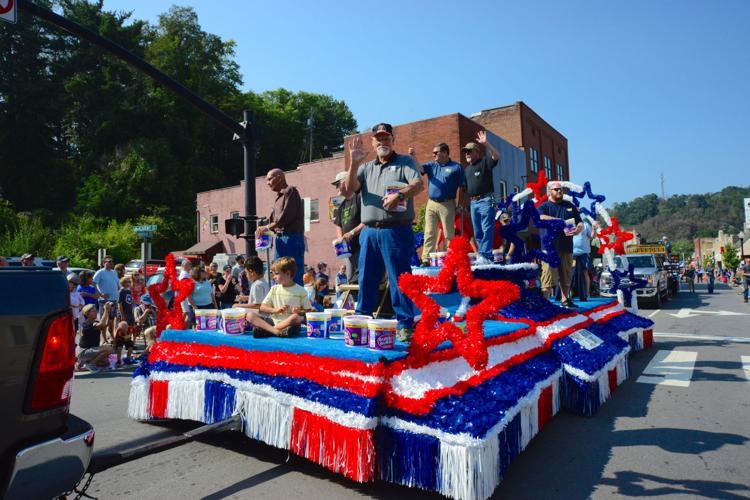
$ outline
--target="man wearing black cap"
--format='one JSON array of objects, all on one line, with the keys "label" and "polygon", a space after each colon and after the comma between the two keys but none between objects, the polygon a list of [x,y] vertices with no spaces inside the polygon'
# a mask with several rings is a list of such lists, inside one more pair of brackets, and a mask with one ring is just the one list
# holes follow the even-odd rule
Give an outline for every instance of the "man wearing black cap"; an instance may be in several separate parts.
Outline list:
[{"label": "man wearing black cap", "polygon": [[397,154],[394,150],[393,127],[386,123],[380,123],[372,128],[372,146],[377,158],[364,163],[365,155],[359,135],[350,142],[350,163],[347,177],[343,182],[341,192],[345,197],[361,189],[361,220],[365,225],[360,235],[359,286],[360,291],[357,309],[357,314],[371,314],[377,306],[379,287],[384,270],[388,273],[392,305],[398,321],[397,338],[402,341],[410,341],[413,330],[413,319],[416,314],[415,305],[398,289],[398,276],[411,271],[410,258],[414,251],[414,238],[411,226],[415,215],[413,198],[423,187],[417,164],[411,156]]},{"label": "man wearing black cap", "polygon": [[467,192],[470,202],[470,210],[474,236],[481,256],[491,261],[493,257],[492,250],[495,219],[495,208],[493,174],[493,169],[498,165],[499,153],[487,140],[486,131],[480,131],[477,136],[476,141],[467,143],[462,149],[469,164],[463,172],[466,178]]},{"label": "man wearing black cap", "polygon": [[69,265],[69,260],[67,256],[57,256],[57,267],[66,277],[74,272],[68,269]]}]

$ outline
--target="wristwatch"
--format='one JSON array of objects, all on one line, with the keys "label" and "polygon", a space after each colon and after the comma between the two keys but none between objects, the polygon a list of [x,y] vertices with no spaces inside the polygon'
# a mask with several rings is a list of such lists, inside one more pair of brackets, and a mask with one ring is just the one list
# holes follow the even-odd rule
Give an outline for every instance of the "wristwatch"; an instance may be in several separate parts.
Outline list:
[{"label": "wristwatch", "polygon": [[402,201],[406,198],[405,197],[403,193],[399,191],[397,195],[398,195],[399,200]]}]

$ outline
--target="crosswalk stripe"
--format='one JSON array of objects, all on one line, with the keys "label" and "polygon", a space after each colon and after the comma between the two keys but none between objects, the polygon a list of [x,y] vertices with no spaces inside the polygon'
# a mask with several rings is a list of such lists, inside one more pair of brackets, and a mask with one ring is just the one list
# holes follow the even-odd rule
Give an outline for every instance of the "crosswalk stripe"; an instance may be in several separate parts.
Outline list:
[{"label": "crosswalk stripe", "polygon": [[650,384],[683,387],[689,386],[697,356],[697,352],[693,351],[671,350],[659,350],[643,371],[642,375],[637,380],[637,382]]},{"label": "crosswalk stripe", "polygon": [[681,338],[693,340],[701,340],[720,341],[738,343],[750,343],[750,338],[707,335],[690,334],[671,332],[653,332],[654,337],[675,338]]},{"label": "crosswalk stripe", "polygon": [[747,380],[750,381],[750,356],[741,355],[741,359],[742,367],[745,374]]}]

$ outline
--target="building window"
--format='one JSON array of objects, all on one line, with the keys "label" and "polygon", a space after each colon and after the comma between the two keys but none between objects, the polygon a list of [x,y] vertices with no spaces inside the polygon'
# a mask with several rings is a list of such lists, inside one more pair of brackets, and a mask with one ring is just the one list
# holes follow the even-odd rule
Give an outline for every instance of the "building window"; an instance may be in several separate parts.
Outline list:
[{"label": "building window", "polygon": [[563,167],[562,165],[558,163],[556,166],[557,170],[557,179],[560,180],[564,180],[563,175]]},{"label": "building window", "polygon": [[516,194],[520,192],[521,190],[520,186],[514,184],[513,189],[514,194]]},{"label": "building window", "polygon": [[553,178],[553,174],[551,160],[548,156],[544,156],[544,165],[545,173],[546,175],[548,180],[552,180]]},{"label": "building window", "polygon": [[218,233],[219,229],[219,226],[218,215],[214,214],[210,216],[210,231],[213,235],[214,234]]},{"label": "building window", "polygon": [[315,222],[319,222],[320,216],[319,199],[303,198],[304,208],[304,212],[305,232],[310,231],[309,227],[310,223]]},{"label": "building window", "polygon": [[239,219],[240,217],[239,212],[237,211],[232,211],[234,212],[230,212],[230,218],[233,219]]},{"label": "building window", "polygon": [[506,182],[501,180],[500,182],[499,180],[499,184],[500,198],[504,200],[507,196],[507,187]]},{"label": "building window", "polygon": [[538,153],[535,148],[531,147],[529,149],[531,172],[536,173],[537,173],[539,169],[538,158]]}]

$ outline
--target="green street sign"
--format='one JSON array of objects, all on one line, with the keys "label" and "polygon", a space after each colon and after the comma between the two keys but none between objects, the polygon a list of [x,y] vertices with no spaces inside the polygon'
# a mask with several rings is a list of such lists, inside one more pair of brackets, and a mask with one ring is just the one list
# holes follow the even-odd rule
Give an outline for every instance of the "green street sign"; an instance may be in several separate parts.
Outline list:
[{"label": "green street sign", "polygon": [[139,233],[144,233],[149,232],[153,233],[158,229],[157,225],[143,225],[139,226],[135,226],[133,229],[134,232]]}]

